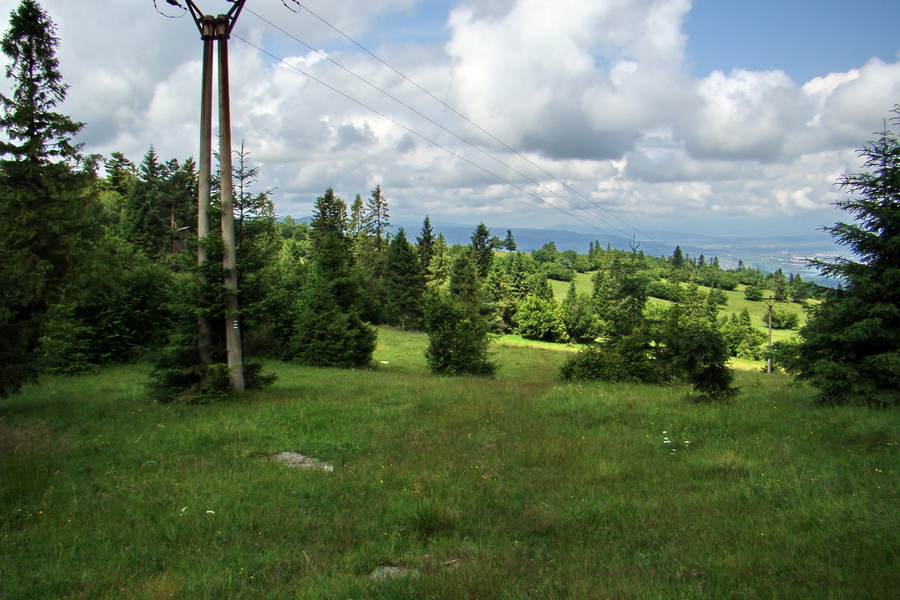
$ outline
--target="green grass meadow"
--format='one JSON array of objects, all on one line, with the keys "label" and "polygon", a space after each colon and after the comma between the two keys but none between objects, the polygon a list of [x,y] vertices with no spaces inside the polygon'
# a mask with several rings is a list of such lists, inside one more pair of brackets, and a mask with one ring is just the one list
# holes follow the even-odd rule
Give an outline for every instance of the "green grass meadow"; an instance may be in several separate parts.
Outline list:
[{"label": "green grass meadow", "polygon": [[[0,598],[274,599],[777,598],[895,598],[900,584],[900,414],[895,410],[815,406],[812,392],[781,375],[739,371],[740,396],[723,403],[696,403],[684,386],[561,383],[556,373],[570,350],[508,337],[493,346],[500,367],[496,379],[438,377],[429,373],[423,355],[426,336],[382,328],[373,371],[328,370],[270,362],[280,381],[268,389],[208,406],[155,405],[146,396],[146,366],[112,367],[84,377],[51,377],[0,403]],[[333,472],[291,470],[269,458],[281,451],[296,451],[334,464]],[[372,573],[389,565],[399,576],[378,579]]]},{"label": "green grass meadow", "polygon": [[[736,290],[723,290],[727,300],[727,304],[719,309],[719,317],[729,317],[732,313],[739,314],[746,308],[749,312],[753,325],[761,331],[768,333],[768,309],[765,301],[748,301],[744,295],[745,285],[739,285]],[[799,314],[801,326],[806,323],[806,313],[804,309],[804,305],[796,302],[777,302],[774,307],[776,311]],[[595,273],[576,273],[575,280],[577,294],[591,295],[592,291],[592,278]],[[570,283],[549,279],[556,301],[562,301],[568,293]],[[773,342],[784,341],[796,335],[796,330],[780,329],[774,329],[772,333]],[[666,305],[671,303],[667,300],[650,297],[648,303]],[[698,288],[707,294],[711,289],[703,285]]]}]

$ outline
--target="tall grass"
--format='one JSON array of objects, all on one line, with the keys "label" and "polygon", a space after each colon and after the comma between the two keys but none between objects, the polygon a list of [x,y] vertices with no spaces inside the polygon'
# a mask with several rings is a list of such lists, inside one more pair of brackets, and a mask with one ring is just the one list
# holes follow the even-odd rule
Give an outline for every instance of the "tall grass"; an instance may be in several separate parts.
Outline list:
[{"label": "tall grass", "polygon": [[[269,364],[281,377],[273,388],[211,406],[158,406],[146,399],[144,367],[114,367],[82,378],[52,378],[0,404],[0,598],[590,598],[799,597],[852,598],[892,597],[900,580],[898,485],[900,418],[896,411],[812,406],[810,392],[779,375],[739,373],[740,397],[722,404],[693,404],[682,387],[601,384],[563,385],[556,374],[567,353],[538,347],[496,346],[499,373],[495,379],[434,377],[426,370],[424,336],[382,329],[374,370],[344,371]],[[334,472],[290,470],[268,458],[289,449],[332,463]],[[373,578],[372,574],[386,565],[396,577]]]}]

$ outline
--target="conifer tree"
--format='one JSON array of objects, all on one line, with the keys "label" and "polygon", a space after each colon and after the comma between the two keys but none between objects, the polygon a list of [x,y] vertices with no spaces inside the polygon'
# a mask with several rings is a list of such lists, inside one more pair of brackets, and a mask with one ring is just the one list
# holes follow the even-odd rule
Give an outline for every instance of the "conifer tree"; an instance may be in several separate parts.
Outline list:
[{"label": "conifer tree", "polygon": [[347,207],[343,200],[336,196],[333,189],[328,187],[322,196],[318,197],[314,205],[312,218],[310,223],[311,231],[311,240],[314,248],[322,246],[322,239],[325,235],[332,234],[343,243],[349,245],[349,241],[346,236],[347,224]]},{"label": "conifer tree", "polygon": [[357,194],[350,208],[350,214],[349,233],[353,238],[357,238],[364,230],[364,219],[363,217],[364,205],[362,200],[360,194]]},{"label": "conifer tree", "polygon": [[424,292],[424,278],[417,254],[407,239],[404,229],[400,228],[391,241],[387,253],[385,269],[385,285],[388,323],[404,329],[418,327],[422,313],[422,300]]},{"label": "conifer tree", "polygon": [[385,241],[385,234],[390,227],[388,203],[382,192],[380,185],[377,185],[367,202],[363,215],[363,222],[365,230],[370,236],[373,236],[376,252],[380,254],[382,252]]},{"label": "conifer tree", "polygon": [[679,269],[685,267],[685,257],[680,245],[676,245],[676,247],[670,259],[671,266],[675,269]]},{"label": "conifer tree", "polygon": [[491,242],[491,233],[484,223],[480,223],[471,236],[471,247],[473,251],[473,258],[477,267],[476,271],[478,276],[482,279],[486,277],[490,269],[493,258],[493,248]]},{"label": "conifer tree", "polygon": [[126,157],[120,152],[112,152],[109,159],[105,160],[105,167],[107,174],[106,182],[109,189],[116,192],[123,198],[127,195],[132,183],[137,176],[137,168],[133,162]]},{"label": "conifer tree", "polygon": [[122,237],[142,250],[149,256],[155,256],[163,250],[166,226],[161,209],[164,202],[162,187],[163,174],[156,149],[151,146],[145,155],[138,171],[138,176],[132,183],[125,200],[120,225]]},{"label": "conifer tree", "polygon": [[[787,361],[790,369],[817,387],[826,401],[837,403],[860,401],[878,404],[897,404],[900,400],[900,262],[900,137],[895,129],[886,127],[876,140],[865,145],[860,152],[865,171],[843,177],[838,182],[849,195],[835,204],[854,218],[852,222],[840,222],[827,229],[837,241],[850,249],[855,259],[845,258],[812,261],[824,274],[843,280],[843,289],[828,290],[822,303],[811,309],[807,325],[800,330],[801,339],[796,356]],[[900,127],[900,105],[896,105],[891,123],[894,128]]]},{"label": "conifer tree", "polygon": [[311,271],[302,291],[294,336],[290,343],[289,357],[304,364],[315,366],[355,367],[364,365],[371,361],[376,341],[376,331],[362,321],[356,308],[360,290],[351,270],[351,253],[349,239],[346,235],[346,204],[330,188],[317,199],[312,222],[313,258]]},{"label": "conifer tree", "polygon": [[529,272],[527,264],[528,259],[525,254],[517,252],[508,257],[506,261],[506,277],[510,296],[512,300],[518,301],[524,298],[528,291],[528,282]]},{"label": "conifer tree", "polygon": [[425,277],[427,287],[436,288],[443,286],[447,282],[449,274],[448,255],[448,247],[444,234],[440,233],[433,244],[432,257],[427,266]]},{"label": "conifer tree", "polygon": [[429,340],[425,358],[433,372],[448,375],[461,374],[492,375],[497,367],[488,357],[488,348],[491,340],[490,325],[486,316],[486,307],[482,297],[479,281],[469,247],[453,261],[449,288],[445,290],[439,289],[431,291],[425,305],[424,321]]},{"label": "conifer tree", "polygon": [[418,250],[419,260],[423,268],[427,268],[431,261],[434,251],[435,238],[429,216],[426,216],[424,220],[420,235],[416,237],[416,242]]},{"label": "conifer tree", "polygon": [[508,229],[506,237],[503,243],[503,248],[510,252],[514,252],[518,249],[511,229]]},{"label": "conifer tree", "polygon": [[599,334],[601,324],[593,309],[593,303],[590,297],[576,292],[575,284],[573,280],[570,285],[566,296],[560,306],[562,319],[568,338],[573,341],[581,343],[593,341]]},{"label": "conifer tree", "polygon": [[94,178],[71,139],[83,126],[54,110],[65,99],[67,88],[58,69],[56,54],[58,43],[53,22],[35,0],[23,0],[10,16],[10,26],[0,42],[0,47],[8,59],[6,76],[12,80],[12,95],[0,94],[0,128],[5,139],[0,142],[0,254],[0,374],[0,397],[16,392],[23,383],[35,380],[39,370],[39,342],[51,304],[65,295],[99,231],[93,220],[99,207],[89,189]]}]

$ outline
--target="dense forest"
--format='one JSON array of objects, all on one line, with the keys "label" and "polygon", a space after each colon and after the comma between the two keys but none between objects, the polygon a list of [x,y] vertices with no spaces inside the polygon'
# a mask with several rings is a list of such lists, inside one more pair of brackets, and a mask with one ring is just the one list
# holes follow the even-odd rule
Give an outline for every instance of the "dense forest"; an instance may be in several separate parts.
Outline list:
[{"label": "dense forest", "polygon": [[[744,267],[722,269],[716,257],[686,256],[678,246],[670,256],[647,256],[636,242],[630,251],[613,250],[600,239],[582,253],[558,250],[552,242],[530,253],[519,252],[511,229],[501,239],[480,223],[466,245],[450,245],[425,215],[418,233],[391,226],[387,192],[379,187],[346,203],[329,187],[315,200],[309,221],[277,216],[273,199],[244,145],[234,152],[233,174],[240,315],[248,388],[272,381],[259,362],[266,357],[328,367],[360,367],[370,364],[379,324],[428,333],[428,361],[435,373],[493,373],[488,346],[493,335],[511,333],[546,341],[584,345],[563,368],[563,377],[660,382],[686,377],[700,393],[713,397],[733,394],[728,359],[775,357],[776,363],[814,382],[832,401],[859,397],[889,403],[896,398],[898,363],[896,286],[898,225],[898,140],[890,130],[864,150],[871,172],[841,181],[856,196],[841,206],[859,220],[853,225],[837,224],[832,233],[859,254],[861,260],[819,264],[820,269],[845,281],[843,289],[823,290],[795,275]],[[87,155],[72,141],[84,125],[54,111],[67,92],[55,59],[56,40],[52,22],[34,0],[23,0],[2,43],[14,92],[1,98],[0,126],[8,140],[0,145],[0,242],[2,281],[0,292],[0,395],[7,395],[46,372],[80,372],[108,362],[147,361],[154,363],[153,386],[160,400],[196,400],[224,392],[224,300],[219,194],[223,174],[213,175],[212,233],[202,240],[196,237],[198,171],[194,159],[161,157],[151,145],[142,158]],[[814,302],[800,342],[782,344],[767,356],[765,336],[746,311],[728,313],[724,291],[738,289],[751,301]],[[201,317],[214,324],[211,361],[197,358],[197,322]],[[796,313],[773,311],[773,327],[798,328]],[[568,293],[558,302],[550,281],[571,282]],[[212,259],[201,269],[197,267],[197,246],[204,247]],[[574,280],[589,273],[591,289],[579,292]]]}]

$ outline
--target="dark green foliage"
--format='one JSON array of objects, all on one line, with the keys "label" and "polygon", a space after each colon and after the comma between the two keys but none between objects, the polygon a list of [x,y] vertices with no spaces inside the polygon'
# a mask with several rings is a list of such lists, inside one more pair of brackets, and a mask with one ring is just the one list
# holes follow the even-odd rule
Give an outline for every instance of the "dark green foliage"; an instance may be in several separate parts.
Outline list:
[{"label": "dark green foliage", "polygon": [[547,263],[544,267],[544,272],[547,278],[559,281],[569,282],[574,280],[575,276],[575,271],[572,265],[564,261],[555,261],[551,263]]},{"label": "dark green foliage", "polygon": [[121,234],[123,238],[150,256],[163,252],[166,227],[162,212],[163,196],[161,183],[163,176],[156,151],[152,146],[146,154],[140,168],[139,176],[133,180],[125,199],[120,222]]},{"label": "dark green foliage", "polygon": [[437,288],[443,286],[447,281],[449,277],[449,270],[450,264],[448,252],[448,248],[443,232],[436,237],[433,247],[432,257],[428,265],[422,265],[425,270],[425,274],[426,285],[433,288]]},{"label": "dark green foliage", "polygon": [[624,356],[616,348],[597,344],[593,344],[584,347],[566,361],[561,368],[561,375],[563,379],[570,381],[591,381],[596,380],[614,382],[638,382]]},{"label": "dark green foliage", "polygon": [[385,289],[387,301],[386,311],[388,324],[398,326],[402,329],[419,327],[422,314],[423,295],[425,290],[423,273],[415,249],[407,240],[404,229],[400,229],[390,242],[387,254],[385,268]]},{"label": "dark green foliage", "polygon": [[680,269],[686,266],[686,262],[684,254],[682,250],[679,245],[677,245],[669,261],[673,269]]},{"label": "dark green foliage", "polygon": [[123,362],[140,358],[164,344],[167,331],[165,326],[168,289],[173,285],[173,273],[167,265],[149,259],[114,239],[109,239],[102,258],[85,278],[82,285],[91,292],[84,295],[77,304],[73,315],[86,329],[83,339],[86,343],[86,356],[89,363]]},{"label": "dark green foliage", "polygon": [[[825,274],[842,279],[846,284],[843,290],[829,290],[821,303],[810,310],[807,325],[800,330],[802,340],[797,349],[797,356],[787,362],[789,369],[817,387],[826,401],[837,403],[859,401],[876,404],[896,404],[900,399],[900,141],[896,132],[887,128],[878,139],[866,145],[861,151],[866,172],[844,176],[839,183],[850,194],[835,204],[854,218],[852,223],[841,222],[827,229],[840,244],[848,247],[856,258],[812,262]],[[895,127],[900,126],[900,106],[896,106],[891,124]]]},{"label": "dark green foliage", "polygon": [[105,168],[107,173],[106,184],[109,189],[115,192],[124,198],[130,189],[133,182],[137,176],[137,169],[134,163],[126,157],[120,152],[112,152],[109,159],[105,160]]},{"label": "dark green foliage", "polygon": [[648,277],[641,269],[636,257],[633,253],[626,259],[622,261],[614,261],[610,273],[608,305],[607,313],[598,315],[608,324],[606,333],[613,339],[630,335],[642,326],[644,318],[644,309],[648,300],[647,289]]},{"label": "dark green foliage", "polygon": [[701,322],[695,322],[681,333],[675,342],[675,351],[673,361],[675,367],[683,372],[695,391],[710,399],[720,399],[732,396],[737,392],[733,385],[734,373],[727,365],[729,357],[728,345],[723,335],[712,325]]},{"label": "dark green foliage", "polygon": [[358,308],[361,287],[351,265],[350,239],[345,235],[346,207],[330,188],[317,200],[312,225],[312,265],[300,296],[297,315],[287,353],[290,359],[310,366],[360,367],[370,364],[376,341],[376,331],[360,319]]},{"label": "dark green foliage", "polygon": [[367,235],[371,236],[377,253],[380,254],[383,249],[385,234],[391,226],[389,215],[388,203],[381,190],[380,185],[377,185],[370,195],[363,213],[363,229]]},{"label": "dark green foliage", "polygon": [[364,205],[362,200],[360,194],[357,194],[350,208],[350,212],[348,230],[349,235],[354,238],[364,235],[364,216],[363,218]]},{"label": "dark green foliage", "polygon": [[449,291],[451,295],[474,306],[482,302],[481,285],[478,276],[474,252],[469,246],[453,261],[449,278]]},{"label": "dark green foliage", "polygon": [[310,222],[310,236],[314,247],[321,244],[321,239],[327,235],[334,234],[339,236],[344,246],[349,250],[349,241],[346,237],[348,221],[346,204],[334,194],[333,188],[328,188],[322,196],[318,197],[314,205],[312,218]]},{"label": "dark green foliage", "polygon": [[593,341],[599,335],[602,325],[600,319],[595,315],[593,302],[589,296],[576,293],[574,281],[570,286],[567,294],[560,307],[561,317],[567,337],[571,341],[582,343]]},{"label": "dark green foliage", "polygon": [[[0,146],[0,267],[0,397],[16,392],[23,383],[36,380],[41,360],[40,338],[47,333],[47,316],[55,302],[65,306],[73,295],[77,274],[87,268],[86,256],[100,232],[98,215],[100,207],[91,189],[95,173],[85,164],[71,139],[83,126],[54,110],[65,98],[66,92],[55,55],[58,44],[53,23],[35,0],[23,0],[11,16],[9,29],[2,38],[2,50],[9,60],[5,75],[12,80],[12,96],[0,94],[0,128],[3,134]],[[55,311],[54,321],[67,315],[68,308]]]},{"label": "dark green foliage", "polygon": [[787,301],[790,290],[788,281],[785,276],[782,269],[778,269],[768,277],[768,286],[772,291],[772,295],[776,301],[782,302]]},{"label": "dark green foliage", "polygon": [[435,238],[433,229],[429,218],[427,215],[424,220],[420,235],[416,237],[416,242],[419,260],[421,266],[424,271],[430,264],[435,251]]},{"label": "dark green foliage", "polygon": [[523,299],[529,290],[528,279],[530,274],[534,272],[536,268],[535,263],[528,255],[516,252],[507,257],[504,262],[504,267],[505,277],[510,297],[514,302]]},{"label": "dark green foliage", "polygon": [[512,230],[508,228],[507,233],[502,245],[502,248],[510,252],[515,252],[518,248],[514,238]]},{"label": "dark green foliage", "polygon": [[491,233],[484,223],[480,223],[476,228],[471,237],[471,241],[472,257],[476,265],[476,273],[481,279],[485,278],[490,270],[493,259],[493,245],[491,242]]},{"label": "dark green foliage", "polygon": [[517,326],[516,331],[524,337],[532,339],[547,341],[560,341],[565,333],[565,327],[561,319],[559,308],[555,300],[540,298],[536,296],[530,295],[518,304],[516,315]]},{"label": "dark green foliage", "polygon": [[[772,329],[795,329],[799,326],[800,318],[797,313],[785,311],[773,310],[772,315]],[[768,327],[768,318],[766,318],[764,324]]]},{"label": "dark green foliage", "polygon": [[310,366],[343,367],[364,367],[371,363],[377,337],[375,329],[361,321],[352,304],[348,306],[339,300],[346,297],[348,290],[354,287],[346,276],[331,280],[320,267],[314,265],[300,298],[300,308],[295,327],[295,334],[289,349],[289,355],[292,360]]},{"label": "dark green foliage", "polygon": [[646,289],[648,296],[671,301],[676,300],[679,294],[679,285],[676,283],[672,283],[662,279],[655,279],[647,283]]},{"label": "dark green foliage", "polygon": [[491,336],[488,323],[477,307],[463,298],[454,296],[446,292],[438,291],[430,294],[426,302],[424,321],[429,340],[425,356],[429,366],[433,372],[446,375],[493,375],[496,370],[496,363],[490,360],[488,352]]},{"label": "dark green foliage", "polygon": [[130,184],[123,196],[123,202],[118,222],[121,236],[150,256],[175,254],[184,248],[185,232],[195,230],[196,218],[197,173],[195,164],[191,158],[182,164],[175,158],[162,164],[155,150],[151,145],[135,175],[129,176],[127,163],[121,158],[112,164],[112,176],[119,181],[116,185],[122,185],[128,180]]},{"label": "dark green foliage", "polygon": [[748,310],[744,309],[739,315],[734,313],[729,317],[723,319],[721,330],[726,340],[730,355],[751,360],[762,360],[764,351],[763,345],[766,340],[765,334],[753,326]]},{"label": "dark green foliage", "polygon": [[763,290],[759,287],[755,285],[748,285],[744,291],[744,295],[745,299],[752,301],[762,301],[763,297]]},{"label": "dark green foliage", "polygon": [[533,272],[526,278],[525,287],[525,296],[533,296],[546,301],[554,300],[554,296],[552,287],[546,276],[541,272]]},{"label": "dark green foliage", "polygon": [[531,257],[536,261],[540,263],[551,263],[555,261],[560,254],[556,246],[555,242],[548,242],[539,249],[531,252]]},{"label": "dark green foliage", "polygon": [[239,304],[241,308],[242,342],[245,356],[282,356],[282,336],[278,330],[281,324],[293,321],[293,300],[285,288],[296,284],[289,278],[296,274],[279,262],[279,246],[288,242],[279,239],[273,202],[269,199],[270,191],[256,192],[252,189],[257,181],[259,169],[250,163],[250,153],[242,146],[236,152],[233,170],[235,217],[235,233],[239,288]]}]

